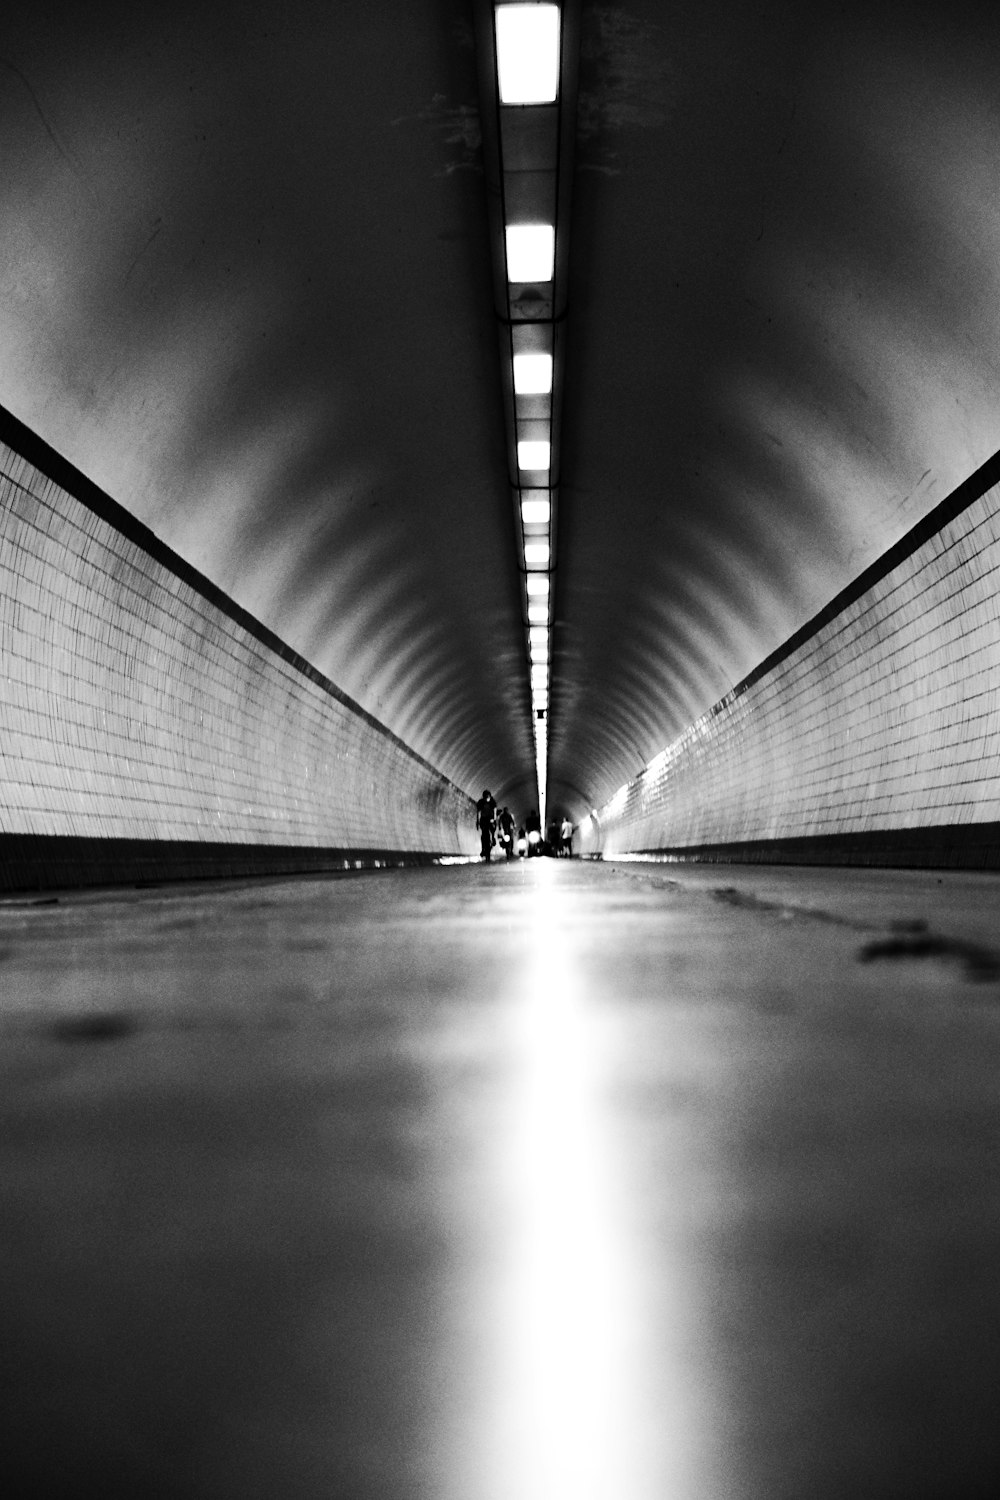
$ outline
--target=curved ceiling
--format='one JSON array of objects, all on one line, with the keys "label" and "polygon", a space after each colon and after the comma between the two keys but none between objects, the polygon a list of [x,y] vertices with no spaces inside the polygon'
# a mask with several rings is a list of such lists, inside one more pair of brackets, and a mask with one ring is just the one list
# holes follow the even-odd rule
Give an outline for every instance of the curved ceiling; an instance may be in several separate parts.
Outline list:
[{"label": "curved ceiling", "polygon": [[[460,785],[527,807],[534,799],[531,721],[494,319],[470,4],[463,0],[289,0],[278,6],[166,0],[89,8],[34,4],[6,17],[0,32],[0,401]],[[1000,26],[987,6],[632,0],[582,4],[566,390],[550,719],[550,810],[578,817],[611,794],[1000,446],[996,393],[1000,339]]]}]

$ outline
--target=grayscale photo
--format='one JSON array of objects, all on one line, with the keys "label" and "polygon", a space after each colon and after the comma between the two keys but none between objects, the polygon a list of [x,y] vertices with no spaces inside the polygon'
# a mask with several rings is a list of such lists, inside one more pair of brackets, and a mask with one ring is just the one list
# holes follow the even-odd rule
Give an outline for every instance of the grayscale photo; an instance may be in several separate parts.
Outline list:
[{"label": "grayscale photo", "polygon": [[1000,8],[970,0],[242,0],[31,0],[0,15],[0,1491],[5,1500],[994,1500],[1000,1492],[1000,1175]]}]

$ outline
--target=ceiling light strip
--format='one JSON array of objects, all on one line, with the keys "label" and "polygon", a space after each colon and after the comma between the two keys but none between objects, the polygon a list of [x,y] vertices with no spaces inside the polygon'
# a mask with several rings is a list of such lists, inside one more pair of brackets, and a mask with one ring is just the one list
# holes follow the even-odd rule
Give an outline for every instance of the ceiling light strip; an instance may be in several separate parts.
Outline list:
[{"label": "ceiling light strip", "polygon": [[509,422],[507,437],[523,582],[525,641],[538,777],[539,810],[544,819],[552,618],[552,582],[557,560],[556,531],[563,357],[560,324],[565,312],[569,187],[570,113],[575,107],[575,66],[571,77],[565,60],[576,51],[578,0],[565,0],[560,4],[477,0],[478,29],[484,48],[481,84],[492,96],[493,109],[483,97],[484,150],[495,255],[497,310],[503,329],[504,390]]}]

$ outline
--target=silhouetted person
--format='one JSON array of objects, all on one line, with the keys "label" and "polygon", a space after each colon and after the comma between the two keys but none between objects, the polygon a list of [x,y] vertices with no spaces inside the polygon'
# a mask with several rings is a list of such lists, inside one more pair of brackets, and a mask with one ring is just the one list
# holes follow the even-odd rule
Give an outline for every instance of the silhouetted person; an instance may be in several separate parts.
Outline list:
[{"label": "silhouetted person", "polygon": [[515,825],[513,816],[506,806],[499,812],[498,823],[498,834],[499,842],[504,851],[507,860],[511,860],[514,856],[514,831]]},{"label": "silhouetted person", "polygon": [[529,856],[540,854],[542,852],[540,816],[536,809],[532,809],[527,816],[525,823],[527,838],[527,852]]},{"label": "silhouetted person", "polygon": [[481,836],[481,851],[483,859],[489,863],[494,842],[496,822],[497,805],[489,789],[484,789],[483,796],[476,802],[476,824]]},{"label": "silhouetted person", "polygon": [[568,857],[572,857],[572,846],[573,826],[570,820],[565,816],[562,821],[560,832],[561,834],[560,849],[560,853]]}]

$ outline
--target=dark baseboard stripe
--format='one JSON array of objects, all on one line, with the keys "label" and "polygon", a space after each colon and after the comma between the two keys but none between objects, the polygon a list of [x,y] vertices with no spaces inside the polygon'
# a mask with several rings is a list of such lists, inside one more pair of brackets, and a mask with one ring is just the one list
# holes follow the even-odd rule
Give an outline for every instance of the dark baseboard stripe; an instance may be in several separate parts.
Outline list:
[{"label": "dark baseboard stripe", "polygon": [[364,849],[318,849],[302,847],[30,835],[0,833],[0,891],[19,892],[167,882],[185,880],[316,873],[337,873],[350,870],[433,863],[438,854]]},{"label": "dark baseboard stripe", "polygon": [[645,856],[675,862],[770,864],[982,870],[1000,869],[1000,822],[890,830],[879,830],[821,836],[734,843],[694,845],[635,851]]}]

